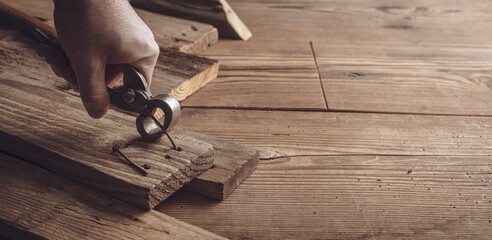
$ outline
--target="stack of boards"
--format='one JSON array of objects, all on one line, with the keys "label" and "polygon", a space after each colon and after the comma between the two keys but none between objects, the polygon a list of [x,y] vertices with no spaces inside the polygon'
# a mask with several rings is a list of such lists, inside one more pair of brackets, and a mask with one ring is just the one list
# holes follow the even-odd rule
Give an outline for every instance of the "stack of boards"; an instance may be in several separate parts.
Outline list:
[{"label": "stack of boards", "polygon": [[[174,150],[165,137],[154,143],[148,143],[141,140],[135,128],[135,117],[111,109],[103,119],[97,120],[91,119],[85,112],[78,95],[67,87],[65,82],[53,74],[49,66],[33,50],[37,43],[33,38],[23,34],[19,34],[0,40],[0,149],[0,236],[16,239],[21,238],[103,238],[107,239],[138,238],[151,239],[202,238],[213,239],[221,237],[152,210],[157,205],[182,187],[190,191],[220,200],[225,199],[258,165],[259,157],[258,150],[177,128],[170,133],[181,151]],[[152,30],[162,51],[155,70],[151,91],[158,94],[167,93],[181,101],[216,77],[219,66],[218,61],[194,55],[216,42],[221,29],[227,29],[220,35],[246,40],[251,34],[225,1],[196,1],[209,2],[213,9],[203,14],[205,21],[216,24],[220,30],[209,24],[159,14],[140,9],[135,10]],[[52,0],[2,0],[0,1],[52,25]],[[199,20],[199,9],[191,9],[189,16],[183,16],[183,11],[171,7],[181,5],[180,1],[148,1],[138,0],[136,5],[145,6],[180,17]],[[146,168],[148,173],[144,177],[111,150],[116,143],[122,146],[121,151],[135,163]],[[201,7],[201,12],[211,8]],[[195,2],[186,0],[187,5]]]}]

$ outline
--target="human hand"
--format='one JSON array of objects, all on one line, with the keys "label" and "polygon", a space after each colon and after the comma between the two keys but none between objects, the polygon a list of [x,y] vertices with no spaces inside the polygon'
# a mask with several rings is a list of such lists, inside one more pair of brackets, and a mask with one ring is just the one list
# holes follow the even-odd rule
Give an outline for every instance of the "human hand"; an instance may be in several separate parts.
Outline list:
[{"label": "human hand", "polygon": [[37,50],[38,54],[46,59],[51,66],[56,75],[64,78],[74,90],[79,92],[85,108],[90,116],[94,118],[102,118],[109,108],[109,97],[106,86],[111,86],[122,78],[122,74],[116,67],[107,64],[130,64],[140,71],[150,85],[154,68],[159,54],[159,48],[151,31],[137,15],[127,0],[54,0],[55,6],[54,18],[59,42],[69,60],[69,63],[63,54],[46,45],[40,45]]}]

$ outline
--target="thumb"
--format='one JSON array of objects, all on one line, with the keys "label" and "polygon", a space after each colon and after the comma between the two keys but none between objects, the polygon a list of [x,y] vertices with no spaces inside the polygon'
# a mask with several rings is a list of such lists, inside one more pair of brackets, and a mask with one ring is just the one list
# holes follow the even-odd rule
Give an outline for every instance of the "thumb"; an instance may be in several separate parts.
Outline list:
[{"label": "thumb", "polygon": [[84,62],[78,63],[74,62],[72,66],[74,70],[76,76],[81,98],[84,106],[89,115],[94,118],[99,118],[103,117],[106,113],[109,107],[109,95],[107,91],[106,83],[105,78],[105,69],[106,65],[102,62],[101,63],[93,62]]}]

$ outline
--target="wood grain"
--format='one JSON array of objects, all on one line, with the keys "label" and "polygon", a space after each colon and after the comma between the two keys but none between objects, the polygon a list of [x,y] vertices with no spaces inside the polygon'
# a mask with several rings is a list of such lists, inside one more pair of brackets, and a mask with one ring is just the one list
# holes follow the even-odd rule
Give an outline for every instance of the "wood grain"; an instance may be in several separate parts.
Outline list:
[{"label": "wood grain", "polygon": [[[187,53],[197,53],[204,50],[218,41],[218,30],[211,25],[173,17],[162,15],[139,9],[135,9],[137,13],[153,32],[156,41],[163,50],[167,49],[171,49]],[[52,0],[38,0],[34,1],[26,0],[2,0],[1,2],[5,3],[30,15],[45,20],[53,20],[54,5]]]},{"label": "wood grain", "polygon": [[145,211],[89,188],[78,183],[21,160],[0,153],[0,206],[0,235],[12,239],[224,239],[219,236],[180,221],[161,213],[154,211]]},{"label": "wood grain", "polygon": [[257,170],[249,177],[224,201],[219,204],[211,200],[181,190],[155,209],[179,219],[232,239],[432,239],[436,238],[457,239],[469,238],[478,239],[490,239],[492,235],[491,225],[492,217],[492,191],[490,187],[492,180],[492,166],[490,156],[466,156],[446,157],[424,156],[329,156],[284,158],[261,162]]},{"label": "wood grain", "polygon": [[239,110],[217,109],[194,109],[186,108],[183,113],[179,126],[186,129],[259,149],[265,154],[270,150],[289,155],[309,155],[316,154],[343,155],[373,154],[384,155],[476,155],[487,156],[492,154],[492,117],[444,116],[438,116],[391,114],[316,112]]},{"label": "wood grain", "polygon": [[[211,145],[186,135],[178,129],[170,133],[176,143],[183,151],[173,151],[168,140],[163,138],[157,143],[146,143],[141,140],[135,128],[135,118],[111,110],[104,119],[98,120],[91,119],[85,112],[79,98],[68,92],[45,86],[47,79],[43,78],[42,72],[49,72],[47,64],[32,56],[21,54],[30,51],[16,46],[12,49],[10,43],[0,43],[2,45],[0,82],[1,119],[0,129],[2,138],[0,145],[4,150],[108,193],[143,208],[152,208],[182,186],[212,166],[214,151]],[[150,166],[149,174],[144,177],[111,151],[114,141],[124,141],[130,145],[121,151],[140,166],[146,164]],[[34,65],[24,65],[24,58],[29,60]]]},{"label": "wood grain", "polygon": [[488,61],[456,60],[441,60],[435,63],[424,63],[420,60],[399,61],[379,60],[371,58],[370,63],[360,59],[338,61],[328,58],[322,58],[320,69],[330,110],[409,113],[467,115],[481,115],[492,116],[492,66]]},{"label": "wood grain", "polygon": [[[188,131],[182,131],[182,133],[208,143],[214,147],[216,154],[214,158],[214,167],[208,170],[186,186],[187,189],[216,199],[223,200],[245,179],[256,167],[258,163],[258,152],[248,147],[242,146]],[[0,43],[1,48],[0,52],[2,63],[0,76],[7,76],[6,78],[22,77],[24,79],[31,79],[30,84],[39,87],[51,89],[57,89],[62,92],[77,96],[75,92],[67,89],[66,82],[62,79],[55,76],[45,62],[37,57],[31,49],[28,39],[23,39],[23,41],[16,41],[13,40],[9,42]],[[161,56],[161,62],[169,61],[165,66],[171,71],[173,65],[171,59],[180,59],[171,55],[165,57]],[[169,84],[177,79],[184,78],[184,72],[176,72],[176,78],[163,79]],[[159,86],[159,81],[153,83],[162,89],[169,87],[166,91],[171,91],[172,87],[168,85],[163,85]],[[166,72],[165,68],[157,67],[155,72]],[[131,121],[130,126],[135,125]],[[183,93],[176,92],[182,95]]]},{"label": "wood grain", "polygon": [[169,94],[179,101],[182,101],[216,78],[219,70],[219,62],[216,60],[183,53],[176,51],[161,51],[156,66],[155,65],[153,80],[150,89],[155,95],[163,93]]},{"label": "wood grain", "polygon": [[171,17],[169,16],[163,15],[140,9],[134,9],[137,13],[153,32],[156,41],[162,49],[171,49],[186,53],[197,53],[201,52],[217,42],[218,40],[218,32],[216,28],[211,25],[193,21]]},{"label": "wood grain", "polygon": [[248,28],[225,0],[206,0],[208,1],[190,0],[181,1],[173,0],[132,0],[132,5],[151,11],[196,21],[208,23],[218,28],[220,36],[236,39],[248,40],[252,35]]},{"label": "wood grain", "polygon": [[221,69],[217,79],[209,84],[182,103],[183,107],[216,107],[239,108],[268,109],[292,109],[315,110],[326,110],[325,103],[318,76],[312,56],[289,56],[261,54],[255,55],[236,52],[234,56],[224,55],[214,55],[214,58],[221,59]]},{"label": "wood grain", "polygon": [[214,147],[215,153],[213,167],[194,179],[183,188],[186,190],[219,200],[224,200],[255,170],[259,163],[259,151],[255,149],[227,141],[222,140],[194,132],[188,131],[187,135],[208,143]]},{"label": "wood grain", "polygon": [[[333,111],[383,112],[464,115],[491,115],[490,60],[492,56],[488,23],[492,18],[492,14],[482,9],[489,9],[490,1],[480,0],[464,6],[458,1],[340,1],[313,1],[309,0],[291,1],[234,1],[230,3],[255,34],[248,42],[222,41],[205,52],[207,56],[220,60],[228,69],[229,59],[236,57],[235,68],[250,66],[256,57],[277,55],[279,59],[296,57],[308,59],[313,57],[308,42],[313,42],[319,64],[328,106]],[[257,82],[264,81],[261,70],[220,73],[216,86],[204,89],[190,99],[193,106],[283,109],[291,109],[284,104],[283,99],[292,99],[289,94],[269,93]],[[240,97],[245,92],[261,95],[256,102]],[[304,87],[291,85],[288,92],[303,91]],[[313,93],[299,92],[297,97],[302,101]],[[244,89],[243,93],[230,92],[235,84]],[[318,107],[313,104],[302,108],[311,109]],[[269,87],[274,91],[282,86]],[[263,67],[276,67],[271,63]],[[316,68],[312,60],[309,65]],[[248,55],[251,59],[242,61]],[[227,88],[222,85],[232,86]]]}]

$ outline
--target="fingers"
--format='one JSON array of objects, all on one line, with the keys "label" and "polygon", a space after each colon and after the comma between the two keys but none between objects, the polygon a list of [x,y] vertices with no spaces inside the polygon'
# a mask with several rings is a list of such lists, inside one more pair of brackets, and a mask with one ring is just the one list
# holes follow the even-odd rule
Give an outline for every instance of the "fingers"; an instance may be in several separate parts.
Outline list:
[{"label": "fingers", "polygon": [[105,115],[109,107],[109,96],[106,85],[105,76],[105,63],[101,62],[101,63],[89,60],[92,58],[80,58],[85,60],[81,62],[74,62],[73,67],[78,84],[82,101],[85,108],[89,115],[94,118],[100,118]]},{"label": "fingers", "polygon": [[155,41],[151,41],[151,42],[146,44],[147,46],[143,49],[140,51],[148,53],[146,57],[139,60],[138,61],[131,64],[133,66],[142,73],[147,82],[147,83],[150,87],[152,80],[153,72],[159,56],[159,51],[160,53],[159,47]]},{"label": "fingers", "polygon": [[78,91],[78,86],[77,81],[72,68],[69,61],[64,54],[53,48],[44,44],[41,44],[37,47],[36,52],[40,57],[44,57],[46,61],[51,67],[54,73],[59,77],[64,78],[75,91]]},{"label": "fingers", "polygon": [[105,77],[107,86],[111,86],[110,87],[114,86],[117,82],[123,78],[123,74],[120,69],[119,69],[113,65],[107,65],[106,68]]}]

